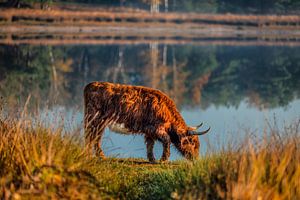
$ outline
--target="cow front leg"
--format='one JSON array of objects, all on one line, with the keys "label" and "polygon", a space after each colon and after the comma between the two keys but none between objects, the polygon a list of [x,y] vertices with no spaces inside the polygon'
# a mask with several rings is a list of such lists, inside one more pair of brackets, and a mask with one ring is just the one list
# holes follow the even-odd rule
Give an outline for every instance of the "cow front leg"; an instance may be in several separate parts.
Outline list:
[{"label": "cow front leg", "polygon": [[168,160],[170,156],[170,146],[171,142],[169,137],[167,136],[163,137],[159,139],[162,143],[163,145],[163,152],[162,156],[160,160],[161,161],[163,162],[168,161]]},{"label": "cow front leg", "polygon": [[147,149],[147,157],[150,162],[153,163],[155,162],[155,158],[153,152],[154,144],[155,142],[153,138],[145,137],[145,141]]}]

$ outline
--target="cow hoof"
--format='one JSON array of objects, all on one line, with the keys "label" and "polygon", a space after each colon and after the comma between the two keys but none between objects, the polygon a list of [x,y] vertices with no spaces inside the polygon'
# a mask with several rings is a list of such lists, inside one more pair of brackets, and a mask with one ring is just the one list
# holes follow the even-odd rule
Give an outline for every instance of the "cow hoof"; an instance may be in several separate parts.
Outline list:
[{"label": "cow hoof", "polygon": [[103,160],[102,161],[107,159],[105,156],[101,155],[102,156],[98,156],[99,160]]},{"label": "cow hoof", "polygon": [[153,164],[157,164],[157,161],[155,160],[149,160],[149,163]]}]

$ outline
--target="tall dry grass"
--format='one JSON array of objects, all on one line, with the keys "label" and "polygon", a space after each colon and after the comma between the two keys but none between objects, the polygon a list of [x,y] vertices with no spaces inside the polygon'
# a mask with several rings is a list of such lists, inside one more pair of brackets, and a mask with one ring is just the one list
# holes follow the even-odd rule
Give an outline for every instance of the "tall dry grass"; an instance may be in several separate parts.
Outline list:
[{"label": "tall dry grass", "polygon": [[254,146],[250,141],[247,146],[240,152],[238,152],[238,157],[236,160],[236,164],[232,166],[237,170],[237,177],[235,181],[228,181],[227,184],[233,198],[236,199],[294,199],[300,199],[300,146],[299,121],[283,129],[283,131],[278,130],[275,125],[269,128],[269,132],[264,134],[264,138]]},{"label": "tall dry grass", "polygon": [[187,183],[190,186],[185,187],[172,194],[179,199],[235,199],[289,199],[300,199],[300,133],[299,131],[300,119],[292,124],[286,127],[282,130],[278,130],[276,123],[272,125],[263,133],[261,138],[247,138],[234,148],[232,148],[216,153],[194,163],[185,176],[189,177]]},{"label": "tall dry grass", "polygon": [[80,169],[82,165],[88,165],[88,161],[93,162],[85,159],[85,152],[81,144],[79,137],[63,133],[61,129],[53,130],[49,128],[45,128],[35,123],[34,127],[29,121],[15,121],[7,120],[0,123],[0,185],[1,189],[0,194],[4,199],[17,198],[22,197],[27,199],[38,198],[73,198],[77,197],[84,198],[95,197],[100,194],[97,181],[91,174]]},{"label": "tall dry grass", "polygon": [[260,139],[246,139],[234,148],[224,148],[224,150],[207,155],[194,162],[189,162],[184,160],[161,164],[152,165],[141,159],[110,159],[103,161],[87,155],[83,144],[82,137],[78,132],[66,133],[60,128],[46,128],[40,123],[24,120],[17,120],[1,119],[0,127],[0,198],[7,199],[47,199],[51,198],[58,199],[62,198],[71,199],[97,199],[102,198],[125,199],[300,199],[300,137],[299,128],[300,120],[280,130],[274,125],[270,126]]}]

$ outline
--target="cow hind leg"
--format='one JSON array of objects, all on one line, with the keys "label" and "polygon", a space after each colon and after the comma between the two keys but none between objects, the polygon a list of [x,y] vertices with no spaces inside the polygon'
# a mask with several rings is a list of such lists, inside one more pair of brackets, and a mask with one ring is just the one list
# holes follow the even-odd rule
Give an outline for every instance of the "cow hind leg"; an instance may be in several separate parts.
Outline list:
[{"label": "cow hind leg", "polygon": [[104,131],[106,126],[111,123],[114,119],[113,117],[110,118],[98,120],[98,128],[96,134],[97,136],[95,141],[94,142],[94,147],[96,155],[97,156],[101,158],[101,159],[105,159],[105,156],[103,151],[101,147],[103,135],[104,135]]},{"label": "cow hind leg", "polygon": [[105,159],[105,156],[103,151],[101,147],[103,135],[104,135],[104,128],[101,129],[103,130],[98,130],[96,140],[95,138],[94,144],[94,148],[96,156],[100,157],[101,159]]},{"label": "cow hind leg", "polygon": [[87,151],[88,154],[91,155],[93,154],[93,142],[95,139],[93,128],[89,127],[90,128],[86,128],[85,131],[85,144]]},{"label": "cow hind leg", "polygon": [[92,119],[94,120],[87,122],[86,120],[85,125],[85,139],[86,147],[88,151],[89,154],[92,155],[94,149],[96,156],[98,156],[101,158],[105,158],[105,156],[101,147],[101,144],[104,132],[105,126],[106,125],[105,121],[100,122],[102,121],[99,119]]},{"label": "cow hind leg", "polygon": [[154,143],[155,143],[154,139],[149,137],[145,137],[145,141],[147,148],[147,157],[150,162],[153,163],[155,162],[155,158],[153,153]]},{"label": "cow hind leg", "polygon": [[94,150],[96,156],[99,156],[101,158],[105,158],[105,156],[101,147],[101,144],[104,133],[104,128],[101,130],[97,129],[96,131],[89,131],[85,138],[86,142],[86,146],[89,154],[92,155]]}]

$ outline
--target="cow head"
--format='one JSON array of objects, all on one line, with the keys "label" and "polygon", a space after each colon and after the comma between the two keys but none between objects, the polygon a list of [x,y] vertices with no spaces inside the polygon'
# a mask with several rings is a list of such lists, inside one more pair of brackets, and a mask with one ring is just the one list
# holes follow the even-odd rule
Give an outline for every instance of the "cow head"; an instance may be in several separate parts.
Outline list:
[{"label": "cow head", "polygon": [[189,135],[182,137],[180,140],[180,146],[181,152],[185,158],[189,159],[190,160],[197,158],[199,155],[199,149],[200,145],[198,136],[196,135]]},{"label": "cow head", "polygon": [[179,148],[184,157],[190,160],[196,159],[199,155],[200,142],[199,141],[198,135],[202,135],[207,133],[208,131],[209,133],[210,128],[206,130],[201,132],[197,132],[196,130],[200,127],[202,126],[202,122],[201,124],[195,127],[189,127],[189,128],[184,136],[180,138],[180,143]]}]

